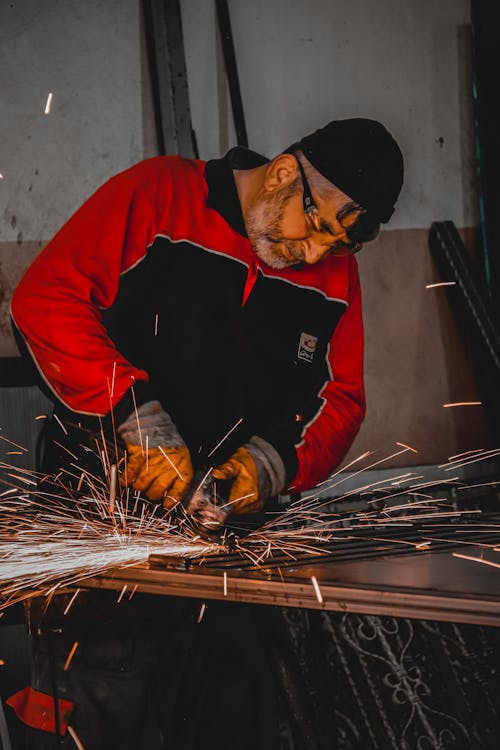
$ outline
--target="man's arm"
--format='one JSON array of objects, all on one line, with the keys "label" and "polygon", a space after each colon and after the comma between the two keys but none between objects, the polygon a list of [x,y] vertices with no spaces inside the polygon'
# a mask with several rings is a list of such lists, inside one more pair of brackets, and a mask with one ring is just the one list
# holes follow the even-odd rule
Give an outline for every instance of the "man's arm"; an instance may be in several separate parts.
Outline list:
[{"label": "man's arm", "polygon": [[[155,233],[155,223],[151,207],[139,180],[134,180],[134,171],[142,168],[138,166],[111,179],[90,198],[62,228],[25,273],[12,299],[12,317],[41,375],[58,400],[75,412],[100,416],[109,412],[111,391],[113,404],[117,403],[135,382],[147,385],[148,373],[135,367],[121,355],[108,335],[102,321],[102,310],[111,306],[117,293],[121,274],[141,260]],[[140,401],[148,400],[145,393]]]},{"label": "man's arm", "polygon": [[[12,299],[12,318],[25,345],[45,382],[56,398],[71,410],[85,415],[107,415],[113,406],[118,433],[125,443],[128,459],[121,481],[170,508],[188,491],[193,473],[189,452],[171,419],[149,391],[147,372],[137,368],[120,354],[103,325],[102,310],[111,307],[117,294],[121,275],[141,261],[160,226],[163,212],[168,211],[168,189],[165,194],[164,170],[159,160],[148,160],[111,179],[87,201],[63,227],[26,272]],[[156,216],[149,195],[155,195],[160,208]]]}]

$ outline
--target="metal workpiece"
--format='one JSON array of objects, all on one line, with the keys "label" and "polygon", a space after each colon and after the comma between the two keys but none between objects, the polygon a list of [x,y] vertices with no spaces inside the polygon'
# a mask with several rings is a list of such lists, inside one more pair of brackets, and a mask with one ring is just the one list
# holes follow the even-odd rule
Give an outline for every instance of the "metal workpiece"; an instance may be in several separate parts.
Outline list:
[{"label": "metal workpiece", "polygon": [[181,12],[179,0],[145,0],[143,4],[147,50],[152,81],[153,98],[159,154],[179,154],[185,157],[198,157],[191,117]]},{"label": "metal workpiece", "polygon": [[[157,595],[195,597],[204,600],[221,600],[322,610],[342,613],[346,612],[500,626],[500,560],[494,546],[479,529],[468,535],[477,539],[459,543],[455,531],[463,541],[467,534],[453,528],[448,531],[450,539],[446,539],[446,528],[442,541],[430,541],[427,545],[416,540],[413,547],[401,548],[402,536],[368,545],[368,540],[348,540],[343,550],[342,543],[329,542],[320,558],[308,556],[286,562],[270,559],[258,567],[235,554],[206,557],[202,563],[194,562],[190,565],[157,555],[147,564],[109,572],[82,582],[83,587],[123,590],[124,588]],[[436,529],[429,536],[438,537]]]}]

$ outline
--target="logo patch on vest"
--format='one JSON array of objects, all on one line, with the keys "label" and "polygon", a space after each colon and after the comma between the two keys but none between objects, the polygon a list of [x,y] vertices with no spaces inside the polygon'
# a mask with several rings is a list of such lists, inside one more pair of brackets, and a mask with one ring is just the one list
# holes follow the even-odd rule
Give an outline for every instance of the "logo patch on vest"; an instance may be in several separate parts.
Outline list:
[{"label": "logo patch on vest", "polygon": [[312,362],[317,345],[318,341],[318,338],[308,333],[302,332],[299,343],[298,352],[298,358],[303,360],[307,362]]}]

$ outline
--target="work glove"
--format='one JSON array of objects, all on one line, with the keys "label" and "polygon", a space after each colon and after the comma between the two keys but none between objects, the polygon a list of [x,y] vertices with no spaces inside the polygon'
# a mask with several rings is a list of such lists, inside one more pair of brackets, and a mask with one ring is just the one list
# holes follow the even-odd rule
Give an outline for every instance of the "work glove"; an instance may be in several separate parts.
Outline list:
[{"label": "work glove", "polygon": [[223,480],[234,480],[231,489],[229,497],[225,507],[229,513],[238,514],[256,513],[262,509],[269,498],[280,493],[285,484],[285,469],[282,459],[272,445],[258,436],[253,436],[245,445],[241,447],[223,464],[214,469],[213,478]]},{"label": "work glove", "polygon": [[193,478],[193,470],[189,451],[172,420],[158,401],[151,401],[142,405],[127,418],[116,430],[125,443],[127,454],[127,462],[120,478],[122,486],[131,486],[136,490],[142,492],[152,501],[162,501],[165,508],[170,509],[186,496]]}]

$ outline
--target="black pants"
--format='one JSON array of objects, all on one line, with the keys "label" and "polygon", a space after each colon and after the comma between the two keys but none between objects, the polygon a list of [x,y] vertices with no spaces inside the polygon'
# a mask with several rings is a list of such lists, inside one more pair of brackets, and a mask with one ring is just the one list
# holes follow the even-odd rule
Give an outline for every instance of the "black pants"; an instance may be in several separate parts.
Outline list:
[{"label": "black pants", "polygon": [[[69,721],[86,750],[108,750],[115,747],[124,750],[191,749],[207,747],[275,750],[279,749],[279,689],[267,655],[262,608],[209,602],[202,622],[197,624],[200,602],[141,595],[121,609],[115,592],[80,592],[70,621],[64,622],[61,616],[69,597],[64,595],[55,599],[39,623],[45,600],[37,600],[31,604],[29,614],[34,640],[34,664],[32,685],[36,689],[52,695],[55,680],[58,697],[73,701],[76,707]],[[28,750],[55,748],[54,736],[45,732],[28,729]],[[68,669],[64,672],[64,665],[75,640],[79,643]],[[60,747],[73,747],[72,740],[67,735]]]}]

